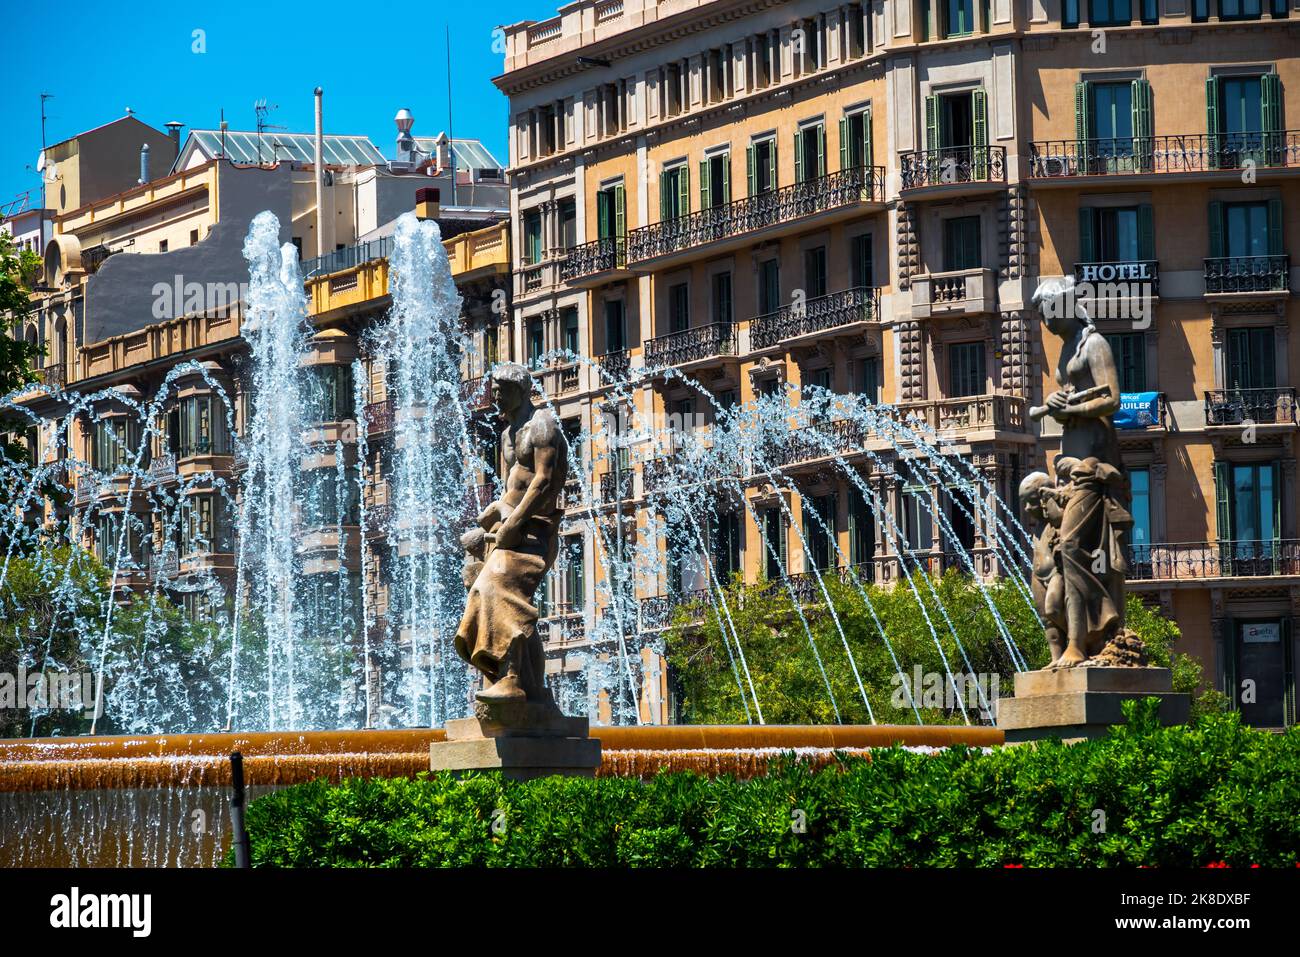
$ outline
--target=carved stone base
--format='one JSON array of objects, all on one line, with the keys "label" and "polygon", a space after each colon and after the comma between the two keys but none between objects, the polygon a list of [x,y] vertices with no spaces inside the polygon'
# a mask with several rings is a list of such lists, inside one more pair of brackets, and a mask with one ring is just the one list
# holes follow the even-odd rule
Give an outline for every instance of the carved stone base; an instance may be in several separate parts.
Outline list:
[{"label": "carved stone base", "polygon": [[1121,705],[1128,700],[1155,697],[1160,699],[1159,719],[1163,725],[1183,724],[1189,719],[1190,695],[1172,692],[1172,674],[1168,668],[1090,666],[1064,669],[1025,672],[1015,675],[1015,696],[998,701],[997,726],[1004,731],[1006,742],[1012,743],[1051,737],[1074,741],[1103,736],[1112,725],[1125,723]]},{"label": "carved stone base", "polygon": [[562,775],[592,777],[601,760],[600,740],[589,736],[588,719],[564,716],[552,703],[511,702],[503,704],[475,704],[476,717],[450,720],[445,725],[448,740],[430,744],[430,771],[494,770],[511,780],[522,780],[558,774]]}]

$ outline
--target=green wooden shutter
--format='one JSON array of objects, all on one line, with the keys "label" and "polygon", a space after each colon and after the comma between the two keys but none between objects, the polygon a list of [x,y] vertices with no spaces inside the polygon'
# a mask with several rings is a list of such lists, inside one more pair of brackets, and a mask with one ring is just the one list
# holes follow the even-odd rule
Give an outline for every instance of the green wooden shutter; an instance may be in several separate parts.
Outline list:
[{"label": "green wooden shutter", "polygon": [[[1231,710],[1239,711],[1241,702],[1241,690],[1237,682],[1238,667],[1237,658],[1237,622],[1229,616],[1222,619],[1224,667],[1224,692],[1229,697]],[[1230,574],[1230,565],[1224,569],[1224,574]]]},{"label": "green wooden shutter", "polygon": [[[1281,537],[1282,519],[1281,512],[1283,496],[1282,491],[1282,480],[1280,463],[1276,461],[1271,464],[1272,477],[1273,501],[1272,530],[1270,537],[1274,544],[1273,553],[1275,561],[1279,553],[1278,543]],[[1280,574],[1280,570],[1275,573]]]},{"label": "green wooden shutter", "polygon": [[795,182],[800,183],[804,182],[804,154],[803,143],[804,131],[800,130],[795,132],[794,143],[795,167]]},{"label": "green wooden shutter", "polygon": [[747,185],[747,196],[751,197],[757,194],[757,185],[755,163],[755,146],[751,144],[746,149]]},{"label": "green wooden shutter", "polygon": [[1220,119],[1220,85],[1217,77],[1209,77],[1206,82],[1207,132],[1208,136],[1209,160],[1208,164],[1210,168],[1217,168],[1219,164],[1219,135],[1221,130]]},{"label": "green wooden shutter", "polygon": [[816,137],[817,149],[817,171],[816,175],[818,178],[826,176],[826,132],[824,124],[818,126],[813,132]]},{"label": "green wooden shutter", "polygon": [[1268,201],[1267,210],[1267,224],[1268,252],[1270,256],[1281,256],[1283,252],[1283,207],[1281,198],[1273,198]]},{"label": "green wooden shutter", "polygon": [[925,108],[926,136],[926,150],[932,152],[940,149],[940,141],[938,124],[939,110],[938,95],[931,95],[926,97]]},{"label": "green wooden shutter", "polygon": [[1153,139],[1152,102],[1152,90],[1149,82],[1143,78],[1132,82],[1132,122],[1133,134],[1136,140],[1134,147],[1135,160],[1140,170],[1150,170],[1152,165]]},{"label": "green wooden shutter", "polygon": [[862,147],[863,165],[869,168],[873,166],[872,111],[869,109],[862,114]]},{"label": "green wooden shutter", "polygon": [[668,171],[662,171],[659,178],[660,188],[660,221],[666,221],[668,218],[668,202],[669,178]]},{"label": "green wooden shutter", "polygon": [[621,238],[626,235],[626,218],[625,187],[621,184],[614,187],[614,235]]},{"label": "green wooden shutter", "polygon": [[779,185],[778,180],[778,169],[777,154],[778,146],[777,139],[774,138],[769,141],[768,157],[769,155],[769,180],[770,186],[773,191],[777,190]]},{"label": "green wooden shutter", "polygon": [[987,95],[985,90],[979,89],[972,92],[972,100],[974,163],[974,177],[980,181],[987,179],[989,171],[989,159],[987,151],[988,135]]},{"label": "green wooden shutter", "polygon": [[1231,517],[1230,486],[1231,481],[1230,466],[1228,462],[1220,460],[1214,462],[1214,478],[1216,490],[1216,535],[1219,542],[1231,542],[1233,535]]},{"label": "green wooden shutter", "polygon": [[722,166],[722,177],[720,201],[723,204],[729,204],[732,199],[730,185],[731,153],[729,152],[725,154]]},{"label": "green wooden shutter", "polygon": [[1266,74],[1260,77],[1262,122],[1264,135],[1264,153],[1263,162],[1269,166],[1281,165],[1282,153],[1282,138],[1279,134],[1283,131],[1283,125],[1280,77],[1276,74]]},{"label": "green wooden shutter", "polygon": [[839,119],[839,169],[844,170],[851,168],[851,153],[849,147],[849,122],[847,117]]},{"label": "green wooden shutter", "polygon": [[610,196],[607,190],[599,190],[596,195],[597,227],[597,239],[604,239],[610,236],[611,219],[609,206]]},{"label": "green wooden shutter", "polygon": [[679,215],[684,216],[689,214],[691,208],[690,199],[689,169],[688,165],[684,164],[678,168],[679,210]]},{"label": "green wooden shutter", "polygon": [[1075,84],[1076,160],[1080,172],[1091,172],[1091,164],[1088,157],[1091,136],[1090,107],[1091,96],[1089,82],[1081,81]]},{"label": "green wooden shutter", "polygon": [[1080,248],[1079,257],[1081,262],[1090,263],[1096,261],[1095,231],[1095,210],[1090,207],[1081,207],[1078,211],[1079,235]]},{"label": "green wooden shutter", "polygon": [[700,161],[700,183],[701,209],[708,209],[713,205],[712,200],[710,184],[710,163],[708,159]]},{"label": "green wooden shutter", "polygon": [[1137,209],[1138,255],[1141,260],[1155,260],[1153,225],[1153,206],[1149,204],[1140,204]]},{"label": "green wooden shutter", "polygon": [[1211,201],[1208,208],[1209,244],[1211,258],[1220,258],[1224,256],[1223,211],[1223,204],[1218,201]]}]

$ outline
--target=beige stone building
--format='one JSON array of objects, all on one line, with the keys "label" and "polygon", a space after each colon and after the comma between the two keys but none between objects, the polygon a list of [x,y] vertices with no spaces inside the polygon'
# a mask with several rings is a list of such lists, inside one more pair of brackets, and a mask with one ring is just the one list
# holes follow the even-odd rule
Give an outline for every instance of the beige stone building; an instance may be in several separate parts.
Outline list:
[{"label": "beige stone building", "polygon": [[[512,353],[528,360],[567,349],[635,381],[638,414],[709,413],[695,388],[639,370],[669,366],[688,374],[725,407],[786,383],[859,393],[923,416],[1010,502],[1021,476],[1051,460],[1056,439],[1025,414],[1051,388],[1057,345],[1039,329],[1029,304],[1039,279],[1071,275],[1096,287],[1089,307],[1114,347],[1125,391],[1123,450],[1134,481],[1134,587],[1180,622],[1183,643],[1253,724],[1278,726],[1295,722],[1295,616],[1300,615],[1294,389],[1290,384],[1295,277],[1287,253],[1300,234],[1300,7],[1291,0],[790,0],[577,0],[550,18],[507,26],[504,72],[494,81],[509,96],[514,315]],[[739,512],[713,567],[760,575],[766,536],[786,542],[791,573],[837,563],[837,551],[878,582],[897,577],[899,537],[885,534],[848,487],[811,467],[782,509],[758,483],[747,493],[760,523]],[[952,533],[939,534],[916,499],[947,509],[942,491],[863,462],[868,479],[895,511],[906,549],[936,571],[947,566],[954,536],[987,576],[999,573],[984,527],[952,511]],[[550,584],[552,669],[565,673],[589,656],[613,654],[586,639],[599,615],[602,551],[574,518],[570,553],[583,559]],[[586,364],[558,361],[540,372],[565,421],[600,438],[601,376]],[[595,480],[606,522],[617,506],[643,527],[655,453],[638,448]],[[693,588],[664,562],[657,582],[641,584],[639,629],[650,630]],[[832,520],[839,548],[806,555],[782,522],[810,507]],[[673,695],[661,668],[647,657],[643,719],[668,720]]]}]

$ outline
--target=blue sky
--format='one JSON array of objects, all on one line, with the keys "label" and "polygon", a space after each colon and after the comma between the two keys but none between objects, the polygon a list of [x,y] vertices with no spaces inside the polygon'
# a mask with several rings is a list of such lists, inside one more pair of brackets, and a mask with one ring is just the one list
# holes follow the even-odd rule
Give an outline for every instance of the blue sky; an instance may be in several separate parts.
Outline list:
[{"label": "blue sky", "polygon": [[[29,2],[9,5],[5,14],[6,68],[0,92],[5,131],[0,138],[0,205],[29,187],[38,196],[40,181],[34,170],[41,143],[39,92],[48,92],[46,136],[50,144],[124,115],[127,106],[151,126],[177,119],[188,127],[217,128],[222,107],[231,129],[253,129],[255,99],[278,105],[267,121],[300,133],[313,130],[313,87],[324,86],[326,132],[366,134],[389,156],[396,132],[392,119],[398,108],[408,107],[416,117],[415,135],[432,135],[446,127],[448,110],[445,26],[451,30],[454,133],[459,137],[479,137],[504,164],[507,102],[489,80],[502,71],[503,54],[493,51],[493,29],[502,24],[553,17],[559,0],[498,0],[492,3],[333,4],[307,5],[274,1],[202,4],[95,2],[72,0],[54,5]],[[206,53],[192,52],[194,30],[204,30]]]}]

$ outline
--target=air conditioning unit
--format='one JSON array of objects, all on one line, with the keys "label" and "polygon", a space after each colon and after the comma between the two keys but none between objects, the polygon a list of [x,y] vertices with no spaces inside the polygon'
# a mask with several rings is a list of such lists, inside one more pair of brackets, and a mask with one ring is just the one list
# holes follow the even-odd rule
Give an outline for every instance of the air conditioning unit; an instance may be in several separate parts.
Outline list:
[{"label": "air conditioning unit", "polygon": [[1075,158],[1064,154],[1050,154],[1038,157],[1039,176],[1052,177],[1072,176],[1077,172]]}]

